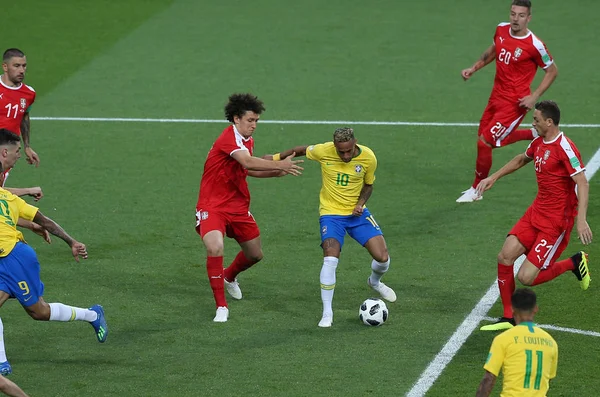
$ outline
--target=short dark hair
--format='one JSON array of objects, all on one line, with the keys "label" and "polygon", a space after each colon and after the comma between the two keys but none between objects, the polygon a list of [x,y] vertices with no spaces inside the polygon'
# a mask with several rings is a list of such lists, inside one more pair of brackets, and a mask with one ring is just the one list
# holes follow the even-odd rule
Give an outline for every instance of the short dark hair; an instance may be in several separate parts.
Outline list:
[{"label": "short dark hair", "polygon": [[6,129],[0,129],[0,145],[12,144],[16,144],[20,141],[20,137],[16,134]]},{"label": "short dark hair", "polygon": [[535,109],[540,111],[544,119],[548,119],[549,117],[553,121],[556,126],[558,126],[560,121],[560,110],[556,102],[549,100],[545,100],[539,102],[535,104]]},{"label": "short dark hair", "polygon": [[234,123],[234,116],[241,117],[248,111],[251,111],[259,115],[266,110],[262,101],[259,100],[258,97],[248,93],[243,94],[237,93],[232,95],[228,98],[228,102],[225,106],[225,116],[228,121]]},{"label": "short dark hair", "polygon": [[511,298],[511,303],[513,308],[520,311],[525,312],[529,312],[533,311],[537,303],[536,293],[532,289],[526,288],[518,288],[513,294]]},{"label": "short dark hair", "polygon": [[25,55],[22,51],[16,48],[9,48],[4,52],[3,57],[3,62],[8,62],[11,58],[16,57],[24,57]]},{"label": "short dark hair", "polygon": [[530,12],[531,8],[531,1],[529,0],[513,0],[511,5],[514,6],[518,6],[525,7],[529,9]]}]

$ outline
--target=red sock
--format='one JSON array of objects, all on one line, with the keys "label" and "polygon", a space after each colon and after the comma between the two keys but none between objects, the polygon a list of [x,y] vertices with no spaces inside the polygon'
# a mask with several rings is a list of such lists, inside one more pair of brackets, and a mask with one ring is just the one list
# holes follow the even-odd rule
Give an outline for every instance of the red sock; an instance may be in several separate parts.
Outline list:
[{"label": "red sock", "polygon": [[217,257],[207,257],[206,267],[209,280],[217,307],[227,306],[224,290],[223,267],[223,256]]},{"label": "red sock", "polygon": [[243,251],[240,251],[234,260],[229,267],[224,270],[224,276],[227,281],[233,281],[237,276],[240,272],[247,270],[257,262],[252,262],[245,257]]},{"label": "red sock", "polygon": [[518,141],[527,140],[531,141],[534,137],[531,129],[521,129],[513,131],[512,131],[507,137],[502,140],[502,146],[504,146],[509,145]]},{"label": "red sock", "polygon": [[574,270],[575,269],[573,261],[571,258],[568,258],[558,262],[556,262],[545,269],[541,270],[536,278],[531,285],[533,286],[547,282],[570,270]]},{"label": "red sock", "polygon": [[482,180],[488,177],[492,164],[492,148],[479,139],[477,145],[477,153],[476,166],[475,179],[472,187],[476,188],[480,182]]},{"label": "red sock", "polygon": [[514,269],[514,265],[507,266],[502,264],[498,263],[498,285],[500,292],[501,299],[503,306],[503,317],[509,318],[513,318],[511,299],[515,289]]}]

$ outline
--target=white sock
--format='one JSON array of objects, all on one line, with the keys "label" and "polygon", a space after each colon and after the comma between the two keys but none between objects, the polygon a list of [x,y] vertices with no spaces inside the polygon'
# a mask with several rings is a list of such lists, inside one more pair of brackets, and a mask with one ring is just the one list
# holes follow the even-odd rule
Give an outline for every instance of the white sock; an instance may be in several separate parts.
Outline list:
[{"label": "white sock", "polygon": [[50,321],[60,321],[64,322],[73,321],[83,321],[92,322],[97,319],[97,312],[87,309],[69,306],[61,303],[49,303],[50,309]]},{"label": "white sock", "polygon": [[5,349],[3,328],[3,324],[1,318],[0,320],[0,362],[6,362],[7,360]]},{"label": "white sock", "polygon": [[383,274],[387,272],[389,268],[390,260],[389,255],[387,262],[380,262],[373,260],[371,265],[372,271],[370,278],[371,285],[378,285],[383,275]]},{"label": "white sock", "polygon": [[321,296],[323,305],[323,314],[333,314],[332,306],[332,302],[336,280],[336,270],[339,259],[331,256],[324,257],[323,264],[320,275]]}]

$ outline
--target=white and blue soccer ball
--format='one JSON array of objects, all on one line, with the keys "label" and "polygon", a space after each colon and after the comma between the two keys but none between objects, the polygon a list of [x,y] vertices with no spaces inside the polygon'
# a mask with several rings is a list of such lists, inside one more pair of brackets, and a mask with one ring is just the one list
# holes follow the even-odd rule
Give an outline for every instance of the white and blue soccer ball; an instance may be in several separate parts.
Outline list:
[{"label": "white and blue soccer ball", "polygon": [[359,311],[359,317],[365,325],[374,326],[380,326],[387,320],[388,316],[388,309],[384,301],[380,299],[376,298],[367,298],[361,305]]}]

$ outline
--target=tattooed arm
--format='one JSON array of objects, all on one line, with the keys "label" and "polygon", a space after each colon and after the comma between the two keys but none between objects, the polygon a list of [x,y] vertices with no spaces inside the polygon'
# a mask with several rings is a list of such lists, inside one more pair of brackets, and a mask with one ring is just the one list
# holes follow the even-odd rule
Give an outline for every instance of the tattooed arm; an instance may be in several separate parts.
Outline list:
[{"label": "tattooed arm", "polygon": [[461,75],[465,81],[469,79],[474,73],[488,64],[492,62],[495,58],[495,44],[492,44],[471,67],[466,69],[462,70]]},{"label": "tattooed arm", "polygon": [[78,261],[80,255],[83,259],[87,259],[87,250],[85,244],[81,243],[74,239],[59,225],[51,219],[45,216],[39,211],[38,211],[32,221],[36,223],[53,235],[54,235],[60,238],[64,241],[71,247],[74,258]]},{"label": "tattooed arm", "polygon": [[39,157],[35,151],[30,147],[30,117],[28,111],[24,116],[21,122],[20,129],[23,142],[24,150],[27,157],[27,161],[29,164],[33,164],[37,167],[40,161]]}]

